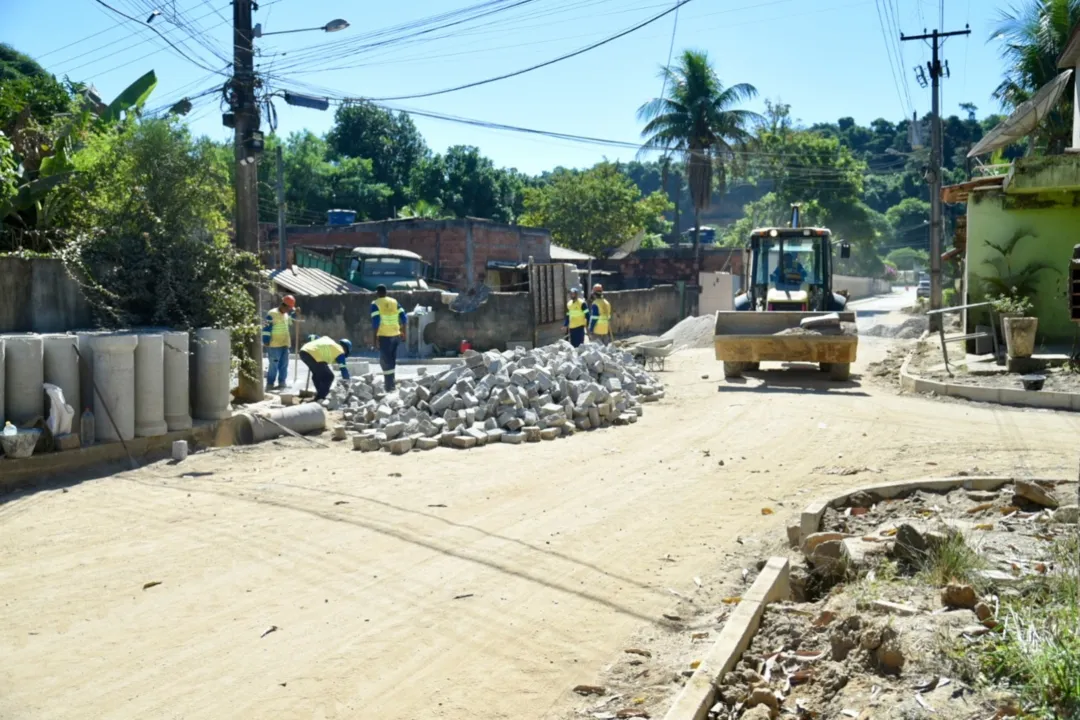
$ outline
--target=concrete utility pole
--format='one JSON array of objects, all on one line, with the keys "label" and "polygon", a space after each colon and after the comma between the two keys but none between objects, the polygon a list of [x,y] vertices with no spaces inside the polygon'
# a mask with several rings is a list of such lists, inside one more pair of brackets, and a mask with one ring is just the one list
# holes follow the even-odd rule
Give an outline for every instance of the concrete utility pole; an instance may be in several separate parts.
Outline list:
[{"label": "concrete utility pole", "polygon": [[[234,142],[236,166],[235,179],[235,243],[238,249],[258,255],[258,230],[257,159],[263,148],[263,138],[259,131],[260,119],[255,93],[255,78],[253,60],[252,0],[234,0],[234,61],[230,100],[232,112],[224,117],[224,125],[234,127]],[[244,402],[259,402],[264,396],[262,373],[262,345],[259,333],[255,333],[247,346],[247,357],[256,365],[254,378],[242,368],[239,377],[238,399]],[[250,289],[256,306],[257,322],[262,318],[258,285],[253,283]]]},{"label": "concrete utility pole", "polygon": [[285,269],[287,265],[286,211],[284,192],[283,150],[280,142],[276,148],[276,169],[277,173],[276,192],[278,211],[279,268]]},{"label": "concrete utility pole", "polygon": [[[942,245],[943,227],[941,194],[943,161],[943,142],[940,118],[940,79],[944,73],[939,54],[941,45],[947,37],[969,35],[971,30],[966,27],[963,31],[941,32],[935,29],[932,33],[913,36],[900,35],[900,41],[931,40],[932,59],[928,66],[932,84],[932,100],[931,123],[932,132],[929,174],[931,201],[930,242],[930,274],[931,278],[930,309],[935,310],[942,308]],[[941,315],[930,315],[930,330],[937,330],[941,319]]]}]

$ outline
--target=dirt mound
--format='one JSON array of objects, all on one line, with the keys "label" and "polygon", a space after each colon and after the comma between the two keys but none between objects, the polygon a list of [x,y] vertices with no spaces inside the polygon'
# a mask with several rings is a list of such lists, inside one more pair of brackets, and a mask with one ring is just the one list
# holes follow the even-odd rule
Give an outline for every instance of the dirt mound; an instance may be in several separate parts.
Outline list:
[{"label": "dirt mound", "polygon": [[863,335],[877,337],[882,337],[898,339],[916,339],[922,335],[928,328],[928,318],[925,316],[918,316],[907,319],[899,325],[892,326],[878,325],[863,333]]},{"label": "dirt mound", "polygon": [[685,318],[661,336],[665,339],[673,339],[676,348],[703,348],[712,347],[714,342],[715,326],[716,319],[714,314]]}]

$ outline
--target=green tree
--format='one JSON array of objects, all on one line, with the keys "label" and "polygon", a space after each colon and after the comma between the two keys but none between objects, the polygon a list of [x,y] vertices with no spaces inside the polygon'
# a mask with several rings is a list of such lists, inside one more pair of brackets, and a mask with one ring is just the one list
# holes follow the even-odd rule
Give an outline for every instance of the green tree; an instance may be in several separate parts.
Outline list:
[{"label": "green tree", "polygon": [[675,66],[663,67],[660,75],[665,79],[666,95],[647,102],[638,111],[638,117],[646,123],[641,135],[645,138],[644,149],[662,150],[667,155],[678,154],[684,157],[695,216],[694,247],[695,258],[700,258],[700,238],[701,212],[710,206],[715,182],[721,196],[726,186],[729,166],[737,157],[737,150],[747,144],[751,138],[750,127],[760,116],[737,106],[757,96],[754,86],[745,83],[724,87],[704,52],[686,49]]},{"label": "green tree", "polygon": [[913,270],[927,267],[929,262],[929,255],[927,251],[909,247],[904,247],[895,249],[888,253],[885,259],[899,270]]},{"label": "green tree", "polygon": [[670,209],[671,203],[664,194],[658,191],[644,198],[636,186],[611,163],[603,162],[586,171],[558,169],[544,185],[525,189],[523,225],[548,228],[557,244],[595,256],[602,256],[656,223],[658,218]]},{"label": "green tree", "polygon": [[364,101],[344,105],[337,109],[334,125],[327,136],[331,160],[338,161],[344,158],[359,158],[371,160],[372,182],[387,186],[393,193],[374,218],[391,218],[395,209],[402,207],[411,200],[409,190],[412,173],[429,151],[423,138],[408,114],[385,110],[369,102]]},{"label": "green tree", "polygon": [[930,204],[917,198],[908,197],[903,199],[900,203],[888,209],[885,215],[892,230],[892,245],[904,246],[924,249],[928,248]]},{"label": "green tree", "polygon": [[517,172],[496,168],[491,159],[483,156],[477,147],[457,145],[448,149],[444,155],[435,155],[421,161],[413,176],[413,196],[434,204],[453,217],[477,217],[512,223],[516,217],[515,208],[524,186]]},{"label": "green tree", "polygon": [[235,348],[255,331],[255,308],[247,289],[252,279],[243,268],[253,266],[256,260],[236,252],[229,239],[232,194],[225,165],[210,141],[193,139],[187,129],[174,120],[128,121],[114,132],[97,133],[73,159],[79,171],[72,182],[76,195],[65,217],[66,225],[80,231],[63,250],[63,256],[86,280],[86,290],[100,321],[113,326],[149,325],[178,327],[223,326],[232,329]]},{"label": "green tree", "polygon": [[[1080,22],[1080,0],[1028,0],[1024,4],[1001,11],[998,24],[991,33],[991,40],[1002,41],[1001,54],[1006,64],[1004,78],[993,94],[1005,107],[1013,109],[1029,99],[1058,74],[1057,60],[1067,45],[1073,30]],[[1052,154],[1063,153],[1071,137],[1073,78],[1060,101],[1041,122],[1035,137],[1036,147]]]}]

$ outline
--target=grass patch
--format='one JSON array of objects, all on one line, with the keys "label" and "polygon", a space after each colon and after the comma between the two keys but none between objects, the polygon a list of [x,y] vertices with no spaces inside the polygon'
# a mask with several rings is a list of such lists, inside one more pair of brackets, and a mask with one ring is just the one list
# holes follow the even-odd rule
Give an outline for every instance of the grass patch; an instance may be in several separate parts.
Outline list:
[{"label": "grass patch", "polygon": [[978,571],[986,568],[986,561],[966,540],[960,532],[950,529],[945,532],[943,541],[932,544],[927,552],[920,569],[920,580],[934,587],[941,587],[953,582],[965,583],[977,586],[982,582],[978,575]]},{"label": "grass patch", "polygon": [[1013,688],[1035,716],[1043,718],[1080,718],[1080,584],[1077,573],[1078,538],[1074,536],[1055,545],[1056,570],[1021,597],[1003,600],[999,619],[1004,627],[997,638],[983,646],[980,665],[988,676]]}]

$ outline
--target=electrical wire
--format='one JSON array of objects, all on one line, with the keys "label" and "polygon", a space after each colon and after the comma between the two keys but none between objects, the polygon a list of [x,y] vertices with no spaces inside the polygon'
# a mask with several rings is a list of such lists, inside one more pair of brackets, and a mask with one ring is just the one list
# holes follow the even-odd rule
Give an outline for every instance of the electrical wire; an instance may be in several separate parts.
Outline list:
[{"label": "electrical wire", "polygon": [[623,37],[651,24],[681,8],[693,0],[679,0],[675,6],[629,28],[623,30],[602,40],[573,51],[534,65],[504,74],[448,88],[420,93],[378,98],[356,98],[360,100],[367,100],[378,102],[425,98],[451,93],[484,85],[519,76],[584,54]]},{"label": "electrical wire", "polygon": [[876,0],[875,5],[878,15],[879,25],[881,29],[891,73],[898,98],[900,102],[904,115],[908,116],[908,110],[897,74],[889,37],[888,29],[882,13],[882,0]]},{"label": "electrical wire", "polygon": [[[208,71],[217,73],[218,71],[187,55],[162,33],[152,26],[149,26],[151,30],[164,40],[183,58],[190,61]],[[100,5],[136,23],[141,27],[144,24],[139,20],[110,5],[103,0],[94,0]]]}]

